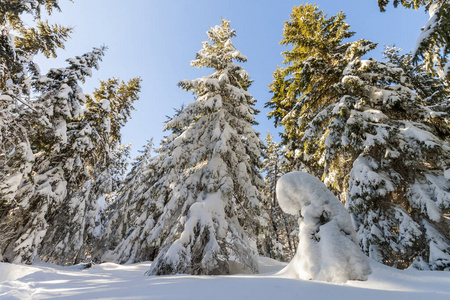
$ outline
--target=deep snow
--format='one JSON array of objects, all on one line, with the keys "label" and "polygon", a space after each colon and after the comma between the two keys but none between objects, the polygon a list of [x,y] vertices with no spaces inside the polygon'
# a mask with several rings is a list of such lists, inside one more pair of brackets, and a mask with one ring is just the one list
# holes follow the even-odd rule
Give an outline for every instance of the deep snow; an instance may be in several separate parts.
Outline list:
[{"label": "deep snow", "polygon": [[450,299],[450,272],[408,270],[400,271],[371,261],[372,272],[368,281],[349,281],[345,284],[336,284],[323,282],[302,280],[276,274],[287,265],[267,258],[259,258],[261,275],[206,276],[175,275],[171,276],[143,276],[152,264],[148,262],[136,264],[122,265],[110,263],[95,265],[91,268],[82,270],[79,266],[61,267],[37,261],[31,266],[0,263],[0,299],[158,299],[218,299],[338,299],[391,300],[402,299],[413,300]]}]

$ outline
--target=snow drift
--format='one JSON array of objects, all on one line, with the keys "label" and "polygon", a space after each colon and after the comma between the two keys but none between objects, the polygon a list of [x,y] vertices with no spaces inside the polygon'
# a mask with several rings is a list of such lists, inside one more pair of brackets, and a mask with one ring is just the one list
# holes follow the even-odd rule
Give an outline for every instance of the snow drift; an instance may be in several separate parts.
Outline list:
[{"label": "snow drift", "polygon": [[[259,257],[259,271],[265,274],[251,275],[197,276],[185,275],[161,276],[143,276],[144,272],[149,269],[151,262],[120,265],[106,262],[83,270],[77,266],[63,267],[37,261],[31,266],[0,263],[0,299],[5,300],[40,299],[106,299],[125,299],[206,300],[254,299],[261,300],[288,299],[379,300],[380,298],[392,300],[422,300],[426,299],[439,300],[450,300],[450,272],[421,271],[411,268],[407,270],[399,270],[371,261],[372,273],[367,281],[349,281],[345,284],[333,284],[317,281],[292,280],[290,276],[281,276],[273,274],[285,267],[285,263],[278,262],[269,258]],[[13,271],[13,276],[1,277]]]}]

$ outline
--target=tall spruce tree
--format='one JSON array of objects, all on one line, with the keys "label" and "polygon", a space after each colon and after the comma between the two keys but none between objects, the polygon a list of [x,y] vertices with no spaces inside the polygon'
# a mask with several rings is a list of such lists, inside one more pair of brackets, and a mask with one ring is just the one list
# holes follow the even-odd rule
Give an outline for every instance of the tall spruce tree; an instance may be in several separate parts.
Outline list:
[{"label": "tall spruce tree", "polygon": [[[72,142],[67,145],[69,156],[65,161],[65,165],[77,166],[76,170],[66,166],[69,172],[66,177],[78,175],[75,185],[71,185],[59,209],[48,213],[49,227],[39,249],[39,254],[41,259],[55,263],[65,265],[75,264],[90,259],[92,250],[103,231],[102,222],[101,208],[99,203],[110,197],[119,188],[121,179],[126,170],[130,147],[120,145],[120,129],[130,116],[133,102],[137,100],[140,87],[140,78],[135,78],[126,83],[117,79],[111,79],[105,82],[101,81],[100,88],[96,89],[92,96],[87,96],[87,107],[82,119],[74,124],[75,128],[70,132],[73,136]],[[73,156],[73,151],[82,153]]]},{"label": "tall spruce tree", "polygon": [[[55,56],[56,49],[63,48],[63,43],[69,36],[71,29],[41,21],[41,12],[44,8],[50,14],[54,9],[59,10],[58,1],[34,0],[36,1],[1,1],[0,6],[0,148],[0,204],[2,213],[7,213],[21,181],[30,173],[34,159],[28,135],[33,117],[30,116],[30,111],[36,111],[30,101],[32,94],[34,80],[39,77],[39,73],[33,61],[35,55],[42,52],[46,57]],[[27,27],[21,19],[24,14],[31,15],[36,22],[36,27]]]},{"label": "tall spruce tree", "polygon": [[[2,75],[0,80],[1,94],[1,133],[0,204],[1,240],[0,257],[1,261],[31,262],[37,253],[37,248],[47,227],[47,223],[44,217],[48,210],[53,209],[65,194],[65,184],[59,180],[63,170],[49,162],[49,157],[56,157],[67,137],[66,130],[67,121],[72,118],[78,118],[82,112],[81,107],[85,101],[77,82],[83,79],[89,69],[96,66],[97,61],[102,54],[100,49],[80,58],[73,59],[70,67],[52,70],[43,76],[33,61],[34,55],[41,53],[48,57],[55,56],[56,48],[63,48],[63,44],[72,29],[50,24],[41,20],[41,10],[45,8],[49,14],[55,9],[59,9],[57,1],[8,1],[0,3],[1,41],[0,66]],[[21,19],[24,14],[30,14],[34,19],[36,27],[27,27]]]},{"label": "tall spruce tree", "polygon": [[38,249],[48,228],[47,218],[51,212],[56,211],[67,195],[69,191],[77,186],[77,175],[80,170],[79,165],[73,163],[80,152],[70,150],[68,125],[81,117],[85,97],[79,84],[84,78],[90,68],[96,67],[99,59],[103,54],[103,50],[98,49],[83,56],[69,60],[70,66],[66,68],[52,69],[44,76],[39,76],[33,85],[38,93],[35,99],[30,102],[34,109],[24,110],[23,114],[27,116],[29,123],[27,130],[34,160],[29,176],[22,178],[17,186],[14,198],[7,202],[7,207],[4,211],[6,217],[1,220],[7,224],[16,224],[12,226],[4,225],[5,235],[10,238],[2,244],[4,260],[10,261],[31,263],[37,254]]},{"label": "tall spruce tree", "polygon": [[317,152],[315,148],[307,148],[302,141],[307,126],[319,113],[322,109],[337,100],[338,96],[332,86],[339,83],[349,62],[356,58],[360,57],[375,47],[377,45],[365,40],[344,43],[344,40],[353,36],[354,32],[349,31],[350,27],[345,21],[345,14],[341,12],[335,16],[329,17],[315,5],[307,4],[293,8],[290,21],[286,22],[281,44],[293,48],[283,52],[285,69],[278,67],[273,74],[274,79],[270,87],[273,97],[265,106],[273,109],[268,116],[273,118],[276,126],[283,126],[282,141],[286,158],[293,169],[303,169],[321,179],[323,168],[317,163],[320,159],[310,156]]},{"label": "tall spruce tree", "polygon": [[[275,79],[272,88],[274,96],[268,105],[274,108],[272,115],[279,124],[285,124],[284,142],[288,151],[288,157],[324,181],[347,206],[353,214],[360,245],[367,254],[378,261],[401,268],[407,267],[413,263],[418,268],[444,269],[449,267],[449,223],[446,215],[450,206],[450,187],[444,173],[449,167],[448,137],[449,133],[448,115],[449,111],[448,94],[442,81],[425,73],[420,67],[412,64],[413,57],[409,55],[400,56],[394,48],[386,51],[388,62],[384,63],[371,59],[362,61],[359,56],[375,46],[365,40],[343,45],[341,40],[330,49],[341,49],[345,45],[345,51],[331,57],[340,57],[343,65],[336,69],[332,60],[325,64],[317,63],[315,45],[325,43],[320,35],[311,40],[308,31],[292,32],[293,49],[286,53],[297,57],[292,65],[298,65],[297,73],[291,77],[289,71],[283,79],[279,68],[274,74]],[[286,23],[286,27],[295,25],[303,30],[313,26],[304,26],[314,22],[328,25],[343,36],[348,27],[343,21],[331,25],[322,19],[316,7],[311,15],[303,14],[303,18],[292,18],[296,22]],[[316,86],[318,79],[329,84],[326,93]],[[288,98],[296,92],[299,98]],[[294,103],[286,110],[285,103]],[[296,56],[299,51],[304,56]],[[282,102],[285,96],[289,101]]]},{"label": "tall spruce tree", "polygon": [[[450,112],[449,95],[442,81],[426,74],[420,66],[412,66],[412,55],[400,55],[396,49],[389,47],[385,53],[387,59],[386,63],[369,60],[355,60],[348,68],[339,88],[346,93],[333,108],[329,119],[323,118],[322,124],[329,123],[321,134],[324,144],[326,161],[348,160],[352,162],[347,193],[347,206],[353,214],[360,243],[365,252],[378,261],[401,268],[406,268],[412,265],[420,269],[444,270],[450,268],[450,223],[448,219],[450,208],[450,184],[445,172],[450,168],[450,156],[449,145],[450,129],[448,118]],[[304,140],[318,139],[312,135]]]},{"label": "tall spruce tree", "polygon": [[166,129],[174,132],[163,141],[156,160],[157,164],[156,181],[153,185],[151,195],[156,211],[150,217],[154,221],[147,223],[151,228],[151,234],[147,241],[156,245],[161,249],[147,274],[157,275],[181,273],[198,274],[229,274],[235,272],[256,273],[258,269],[255,234],[259,229],[259,220],[258,213],[261,207],[263,181],[259,172],[262,154],[262,143],[252,125],[256,124],[253,116],[258,112],[253,106],[256,100],[246,91],[251,83],[248,73],[233,61],[244,62],[248,60],[232,45],[231,38],[235,35],[235,31],[230,29],[230,21],[222,20],[221,26],[216,26],[207,31],[209,42],[203,42],[203,49],[198,52],[192,65],[200,68],[207,67],[216,70],[213,74],[199,79],[182,81],[178,84],[187,91],[192,91],[196,96],[196,101],[188,105],[166,124]]}]

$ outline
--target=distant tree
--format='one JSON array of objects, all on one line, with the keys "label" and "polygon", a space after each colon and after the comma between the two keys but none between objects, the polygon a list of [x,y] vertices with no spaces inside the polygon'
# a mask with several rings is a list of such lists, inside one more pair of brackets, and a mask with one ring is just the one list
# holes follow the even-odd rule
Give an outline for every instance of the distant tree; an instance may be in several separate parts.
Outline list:
[{"label": "distant tree", "polygon": [[207,67],[216,70],[213,74],[199,79],[182,81],[178,84],[185,90],[194,92],[197,101],[188,105],[166,124],[166,129],[174,132],[163,141],[156,158],[156,181],[153,185],[151,195],[156,211],[148,217],[152,219],[150,236],[147,241],[161,249],[147,274],[157,275],[181,273],[200,274],[227,274],[235,272],[256,273],[258,269],[255,235],[259,229],[262,193],[263,181],[259,172],[262,154],[262,143],[258,134],[252,127],[255,123],[254,116],[258,111],[252,107],[256,100],[246,91],[251,83],[248,73],[233,61],[245,62],[247,59],[232,45],[231,38],[235,35],[235,31],[230,29],[230,22],[222,19],[222,25],[213,27],[207,32],[210,42],[203,42],[203,49],[198,52],[192,65],[200,68]]},{"label": "distant tree", "polygon": [[[130,263],[144,261],[153,261],[160,251],[161,241],[158,237],[158,232],[153,230],[164,209],[163,203],[154,200],[154,187],[160,178],[167,171],[161,167],[171,150],[167,147],[170,141],[166,136],[162,141],[159,148],[154,149],[152,140],[146,145],[141,155],[137,157],[130,172],[127,176],[120,190],[107,210],[106,224],[104,232],[97,245],[96,256],[97,261],[112,261],[118,263]],[[186,106],[182,105],[181,109],[175,109],[175,115],[167,118],[166,124],[183,113]],[[175,126],[170,128],[171,136],[183,133],[182,127]],[[157,156],[150,155],[153,150]]]},{"label": "distant tree", "polygon": [[96,259],[102,261],[114,261],[120,263],[130,263],[151,260],[155,258],[158,251],[152,251],[147,244],[147,236],[144,232],[147,227],[145,223],[153,211],[152,206],[152,198],[150,197],[151,187],[154,180],[155,171],[151,169],[153,145],[153,141],[151,139],[144,147],[144,149],[139,151],[141,154],[133,161],[131,170],[127,175],[120,189],[112,200],[106,212],[106,224],[102,236],[97,245],[97,255]]},{"label": "distant tree", "polygon": [[262,171],[264,175],[265,186],[264,191],[265,197],[263,201],[263,206],[266,211],[269,218],[267,226],[264,229],[262,247],[264,251],[259,251],[264,255],[275,259],[284,260],[290,259],[295,255],[298,242],[298,225],[297,218],[293,216],[285,214],[281,209],[277,200],[276,187],[277,180],[286,172],[286,165],[280,148],[280,144],[275,142],[269,131],[265,139],[266,145],[266,156],[263,161],[263,166]]}]

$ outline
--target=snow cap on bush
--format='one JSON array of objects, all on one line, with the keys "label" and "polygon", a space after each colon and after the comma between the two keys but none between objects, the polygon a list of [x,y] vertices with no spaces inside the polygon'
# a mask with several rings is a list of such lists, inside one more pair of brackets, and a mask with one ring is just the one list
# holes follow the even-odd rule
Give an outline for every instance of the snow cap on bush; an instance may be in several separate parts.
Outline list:
[{"label": "snow cap on bush", "polygon": [[288,214],[300,214],[299,225],[300,229],[299,244],[296,254],[284,271],[292,276],[303,279],[336,282],[345,282],[349,280],[366,280],[371,272],[367,257],[361,251],[356,241],[356,234],[349,214],[343,205],[326,187],[320,180],[309,174],[302,172],[292,172],[282,176],[277,183],[277,190],[278,200],[282,209]]}]

